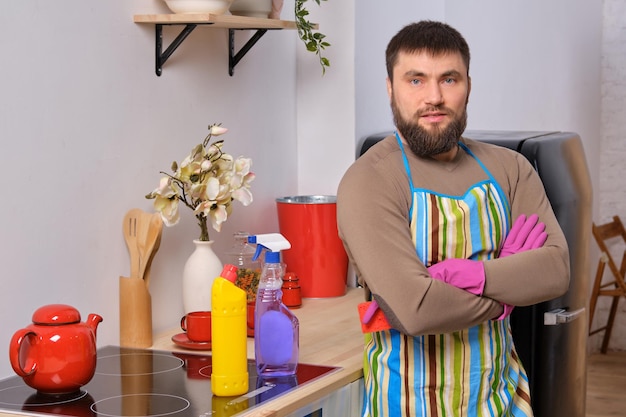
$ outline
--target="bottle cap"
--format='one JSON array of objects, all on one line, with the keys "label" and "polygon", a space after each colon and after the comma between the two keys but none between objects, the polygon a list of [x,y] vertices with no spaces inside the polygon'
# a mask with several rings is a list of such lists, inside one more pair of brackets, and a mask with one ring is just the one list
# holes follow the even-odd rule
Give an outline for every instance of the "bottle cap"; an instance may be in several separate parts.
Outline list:
[{"label": "bottle cap", "polygon": [[280,263],[280,252],[269,252],[269,251],[265,253],[265,262],[268,263]]},{"label": "bottle cap", "polygon": [[226,279],[234,284],[236,280],[237,276],[237,271],[239,269],[235,266],[231,264],[225,264],[223,268],[223,270],[220,276]]},{"label": "bottle cap", "polygon": [[299,280],[298,276],[293,272],[287,272],[284,277],[284,281],[288,281],[289,282],[293,281],[294,282],[298,282]]}]

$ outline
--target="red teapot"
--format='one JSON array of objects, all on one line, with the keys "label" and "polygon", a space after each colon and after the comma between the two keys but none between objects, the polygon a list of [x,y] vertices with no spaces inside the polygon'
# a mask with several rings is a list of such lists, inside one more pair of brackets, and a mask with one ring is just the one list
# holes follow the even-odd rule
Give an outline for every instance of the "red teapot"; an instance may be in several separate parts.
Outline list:
[{"label": "red teapot", "polygon": [[9,355],[12,368],[23,379],[26,384],[42,393],[49,394],[59,394],[75,392],[91,380],[95,372],[97,356],[96,337],[97,326],[104,319],[96,314],[90,314],[86,322],[82,323],[79,311],[69,305],[57,304],[42,306],[34,312],[32,318],[33,323],[15,333],[10,342]]}]

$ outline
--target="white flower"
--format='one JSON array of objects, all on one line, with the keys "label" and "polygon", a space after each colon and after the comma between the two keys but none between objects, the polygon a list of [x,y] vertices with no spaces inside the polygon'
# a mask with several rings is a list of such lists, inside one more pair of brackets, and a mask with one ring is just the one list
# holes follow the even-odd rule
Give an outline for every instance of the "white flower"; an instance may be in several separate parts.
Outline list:
[{"label": "white flower", "polygon": [[232,156],[222,151],[223,140],[209,143],[212,136],[220,136],[229,130],[217,124],[209,125],[209,133],[202,144],[197,145],[187,157],[178,165],[175,161],[172,165],[173,174],[162,178],[154,191],[145,197],[155,199],[154,206],[155,210],[160,213],[166,226],[174,226],[180,219],[178,206],[182,203],[191,209],[198,220],[201,230],[200,240],[209,240],[207,222],[210,218],[213,229],[219,232],[223,223],[227,220],[232,210],[232,201],[239,201],[244,207],[252,203],[253,199],[249,184],[255,179],[255,174],[250,171],[252,163],[250,158],[239,157],[235,161]]},{"label": "white flower", "polygon": [[232,197],[236,200],[240,202],[245,206],[247,206],[252,203],[253,199],[253,198],[252,194],[248,188],[240,188],[232,192]]},{"label": "white flower", "polygon": [[173,226],[180,220],[178,210],[178,200],[176,190],[171,185],[171,181],[169,177],[164,177],[160,180],[159,187],[151,193],[155,196],[155,201],[154,206],[157,211],[160,212],[164,222],[168,226]]},{"label": "white flower", "polygon": [[223,134],[227,132],[229,130],[226,128],[222,127],[219,125],[214,124],[214,125],[209,126],[210,134],[214,136],[218,136]]}]

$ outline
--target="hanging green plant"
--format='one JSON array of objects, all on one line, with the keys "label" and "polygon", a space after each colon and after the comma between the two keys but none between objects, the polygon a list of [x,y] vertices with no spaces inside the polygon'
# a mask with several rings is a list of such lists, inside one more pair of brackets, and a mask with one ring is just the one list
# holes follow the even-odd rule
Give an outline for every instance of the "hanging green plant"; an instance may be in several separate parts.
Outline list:
[{"label": "hanging green plant", "polygon": [[[324,40],[326,36],[318,31],[314,31],[314,26],[308,19],[309,12],[305,7],[305,3],[309,0],[295,0],[295,18],[299,37],[304,43],[308,51],[313,52],[318,55],[320,64],[322,68],[322,73],[325,74],[326,67],[330,67],[330,63],[328,59],[322,55],[322,51],[331,44]],[[314,0],[319,6],[322,1],[328,1],[326,0]]]}]

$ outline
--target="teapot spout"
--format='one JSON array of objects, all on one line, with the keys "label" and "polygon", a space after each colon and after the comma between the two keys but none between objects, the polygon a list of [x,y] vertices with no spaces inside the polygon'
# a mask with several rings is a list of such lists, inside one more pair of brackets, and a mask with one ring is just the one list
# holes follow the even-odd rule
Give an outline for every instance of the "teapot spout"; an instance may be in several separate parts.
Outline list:
[{"label": "teapot spout", "polygon": [[100,315],[96,314],[89,314],[86,323],[87,326],[90,327],[94,334],[95,337],[96,335],[97,327],[99,323],[103,321],[103,319]]}]

